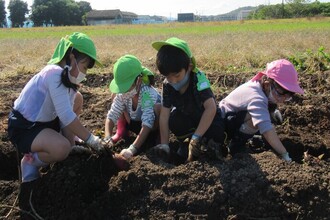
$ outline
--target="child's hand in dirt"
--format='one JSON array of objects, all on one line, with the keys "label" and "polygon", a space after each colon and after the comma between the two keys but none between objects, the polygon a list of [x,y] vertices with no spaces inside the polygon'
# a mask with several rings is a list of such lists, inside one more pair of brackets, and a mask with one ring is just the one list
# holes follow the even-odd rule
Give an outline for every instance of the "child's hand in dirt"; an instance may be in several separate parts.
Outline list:
[{"label": "child's hand in dirt", "polygon": [[128,159],[134,156],[137,152],[137,149],[132,143],[129,148],[125,149],[124,149],[120,152],[120,156],[121,155],[126,159]]},{"label": "child's hand in dirt", "polygon": [[287,162],[292,162],[292,160],[289,155],[288,152],[286,152],[281,155],[282,159],[286,161]]},{"label": "child's hand in dirt", "polygon": [[90,134],[90,135],[86,142],[87,145],[97,151],[99,151],[103,148],[102,141],[100,138],[92,134]]},{"label": "child's hand in dirt", "polygon": [[111,147],[115,144],[112,138],[110,137],[112,136],[106,136],[108,137],[104,137],[102,140],[103,144],[108,146]]},{"label": "child's hand in dirt", "polygon": [[123,156],[119,154],[115,153],[114,155],[113,153],[114,164],[115,162],[116,167],[120,170],[128,170],[129,168],[129,164]]},{"label": "child's hand in dirt", "polygon": [[170,148],[168,144],[159,144],[155,146],[150,150],[154,153],[154,154],[166,161],[169,159],[170,155]]},{"label": "child's hand in dirt", "polygon": [[199,139],[194,139],[193,137],[190,141],[189,146],[189,150],[187,162],[193,161],[195,159],[193,158],[198,158],[202,152],[201,151],[201,144]]}]

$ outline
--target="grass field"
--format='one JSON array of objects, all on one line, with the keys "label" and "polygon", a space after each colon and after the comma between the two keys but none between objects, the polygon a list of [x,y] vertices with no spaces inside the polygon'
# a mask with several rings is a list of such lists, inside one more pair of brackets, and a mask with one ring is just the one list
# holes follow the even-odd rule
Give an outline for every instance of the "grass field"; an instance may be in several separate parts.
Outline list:
[{"label": "grass field", "polygon": [[[0,29],[0,77],[4,77],[9,74],[15,74],[34,73],[41,69],[50,58],[57,43],[61,37],[76,31],[84,32],[94,40],[98,51],[98,55],[105,67],[92,69],[92,72],[110,73],[114,62],[121,56],[128,53],[137,56],[144,65],[155,71],[154,65],[156,52],[151,46],[152,41],[165,40],[173,35],[187,41],[197,61],[198,67],[206,72],[215,73],[220,72],[241,73],[258,71],[264,67],[267,62],[280,58],[303,58],[307,62],[326,62],[318,52],[320,47],[324,47],[326,54],[330,51],[330,18],[318,18],[313,19],[268,20],[264,21],[247,21],[192,23],[172,23],[152,25],[120,25],[98,26],[82,26],[64,27]],[[310,69],[309,71],[317,71],[317,69]]]}]

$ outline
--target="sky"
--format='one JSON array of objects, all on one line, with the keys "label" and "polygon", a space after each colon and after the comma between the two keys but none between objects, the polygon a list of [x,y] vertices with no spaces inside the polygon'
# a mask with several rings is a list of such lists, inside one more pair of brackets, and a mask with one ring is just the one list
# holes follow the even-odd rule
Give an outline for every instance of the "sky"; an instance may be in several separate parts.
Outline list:
[{"label": "sky", "polygon": [[176,17],[178,13],[193,13],[196,15],[215,15],[227,13],[240,7],[249,6],[256,6],[262,4],[267,4],[271,1],[271,4],[276,4],[282,2],[282,0],[231,0],[233,1],[225,0],[125,0],[115,1],[93,0],[85,0],[90,2],[93,9],[119,9],[122,11],[126,11],[135,13],[139,15],[157,15],[169,17]]},{"label": "sky", "polygon": [[[121,11],[132,12],[139,15],[156,15],[168,17],[172,18],[176,18],[178,13],[193,13],[196,15],[214,15],[223,14],[242,7],[247,6],[253,6],[273,4],[277,4],[282,3],[282,0],[223,0],[120,0],[116,1],[106,0],[83,0],[89,2],[90,2],[92,9],[103,10],[120,9]],[[25,0],[30,7],[34,0]],[[330,0],[318,0],[321,2],[330,2]],[[10,0],[5,0],[6,4]]]}]

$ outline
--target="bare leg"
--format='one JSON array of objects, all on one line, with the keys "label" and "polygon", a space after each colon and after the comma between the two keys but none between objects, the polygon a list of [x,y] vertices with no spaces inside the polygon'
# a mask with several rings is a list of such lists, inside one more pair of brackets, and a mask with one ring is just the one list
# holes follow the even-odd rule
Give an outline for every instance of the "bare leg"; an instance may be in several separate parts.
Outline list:
[{"label": "bare leg", "polygon": [[45,163],[51,163],[64,160],[67,157],[71,150],[71,145],[67,138],[62,135],[54,130],[50,129],[44,129],[37,135],[32,144],[31,149],[32,152],[37,152],[40,160],[44,162]]},{"label": "bare leg", "polygon": [[64,136],[52,129],[46,128],[39,133],[34,140],[31,146],[32,153],[28,154],[25,154],[21,161],[21,166],[22,182],[29,182],[39,178],[40,177],[39,168],[53,162],[64,160],[68,155],[71,150],[71,145],[67,138],[64,137]]}]

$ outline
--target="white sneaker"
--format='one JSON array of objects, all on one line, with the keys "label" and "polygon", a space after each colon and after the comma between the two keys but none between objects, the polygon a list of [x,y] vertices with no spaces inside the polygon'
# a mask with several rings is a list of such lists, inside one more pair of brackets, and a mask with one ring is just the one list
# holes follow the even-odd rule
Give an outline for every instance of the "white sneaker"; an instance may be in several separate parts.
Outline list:
[{"label": "white sneaker", "polygon": [[21,162],[21,167],[22,183],[26,182],[30,182],[39,178],[40,178],[40,174],[39,169],[40,167],[35,166],[31,164],[33,160],[33,157],[29,154],[25,154],[22,159]]}]

